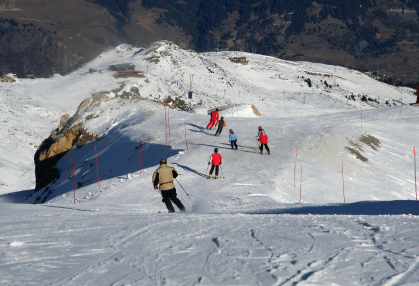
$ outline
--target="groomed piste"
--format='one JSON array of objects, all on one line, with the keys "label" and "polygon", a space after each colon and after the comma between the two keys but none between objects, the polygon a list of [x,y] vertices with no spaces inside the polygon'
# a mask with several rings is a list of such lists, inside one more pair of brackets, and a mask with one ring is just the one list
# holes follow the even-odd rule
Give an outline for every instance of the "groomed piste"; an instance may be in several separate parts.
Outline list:
[{"label": "groomed piste", "polygon": [[[345,68],[305,62],[293,62],[245,52],[235,52],[234,56],[245,56],[249,63],[245,65],[228,60],[233,53],[197,53],[183,50],[169,42],[158,42],[145,50],[123,45],[104,53],[72,74],[44,79],[19,79],[14,83],[0,83],[1,154],[0,203],[0,285],[385,285],[408,285],[419,281],[418,265],[419,205],[416,199],[414,147],[419,147],[417,139],[419,108],[408,104],[416,101],[415,90],[387,85],[373,79],[373,75]],[[58,125],[61,115],[69,112],[71,124],[82,124],[87,131],[101,139],[89,142],[80,148],[76,145],[57,162],[59,176],[47,186],[35,193],[33,156],[37,148]],[[186,213],[168,213],[159,193],[154,190],[151,177],[163,157],[180,174],[175,182],[178,196],[186,208]],[[220,136],[214,136],[216,129],[206,130],[210,115],[188,113],[189,104],[217,108],[227,124]],[[116,63],[133,63],[138,70],[147,71],[144,78],[116,78],[108,67]],[[218,180],[208,178],[208,159],[216,147],[223,158]],[[270,153],[261,155],[255,138],[261,125],[269,138]],[[97,93],[102,98],[87,108],[79,108],[81,102]],[[238,150],[232,150],[228,138],[229,128],[237,135]],[[193,92],[192,101],[187,98],[189,90]]]}]

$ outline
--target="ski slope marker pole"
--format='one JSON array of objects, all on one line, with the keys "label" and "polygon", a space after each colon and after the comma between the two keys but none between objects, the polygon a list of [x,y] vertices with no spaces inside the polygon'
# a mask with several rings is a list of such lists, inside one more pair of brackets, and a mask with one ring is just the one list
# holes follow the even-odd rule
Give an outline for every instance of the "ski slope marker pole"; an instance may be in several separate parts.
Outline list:
[{"label": "ski slope marker pole", "polygon": [[296,169],[297,155],[298,148],[296,148],[295,164],[294,173],[294,188],[296,185],[295,186],[296,177]]},{"label": "ski slope marker pole", "polygon": [[167,131],[166,129],[166,134],[165,149],[165,159],[167,159]]},{"label": "ski slope marker pole", "polygon": [[415,173],[415,186],[416,196],[416,200],[418,199],[417,196],[417,184],[416,169],[416,150],[414,146],[414,163],[415,167],[414,165]]},{"label": "ski slope marker pole", "polygon": [[99,191],[100,189],[100,182],[99,178],[98,165],[97,157],[96,146],[94,146],[95,153],[95,157],[97,170],[98,183]]},{"label": "ski slope marker pole", "polygon": [[175,179],[177,182],[181,187],[183,189],[187,196],[189,196],[189,195],[185,190],[181,184],[180,184],[176,178]]},{"label": "ski slope marker pole", "polygon": [[141,137],[140,139],[139,151],[140,153],[140,177],[141,175],[141,160],[142,162],[141,158],[142,154],[141,155],[142,144]]},{"label": "ski slope marker pole", "polygon": [[186,123],[184,123],[185,129],[185,137],[186,147],[188,151],[187,135],[186,134]]},{"label": "ski slope marker pole", "polygon": [[166,111],[166,102],[164,102],[165,118],[166,130],[167,128],[167,124]]},{"label": "ski slope marker pole", "polygon": [[74,175],[73,173],[74,181],[74,203],[75,205],[76,193],[76,173],[75,164],[75,160],[73,161],[74,171]]},{"label": "ski slope marker pole", "polygon": [[344,203],[346,203],[345,195],[344,186],[344,176],[343,161],[342,163],[342,174],[343,188],[343,193]]}]

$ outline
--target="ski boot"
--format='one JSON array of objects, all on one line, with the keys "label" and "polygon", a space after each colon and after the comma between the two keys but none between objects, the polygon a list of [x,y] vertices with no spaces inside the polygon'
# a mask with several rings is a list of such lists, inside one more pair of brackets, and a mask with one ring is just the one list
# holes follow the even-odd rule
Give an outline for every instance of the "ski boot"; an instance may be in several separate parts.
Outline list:
[{"label": "ski boot", "polygon": [[209,178],[213,177],[212,176],[212,174],[209,174]]}]

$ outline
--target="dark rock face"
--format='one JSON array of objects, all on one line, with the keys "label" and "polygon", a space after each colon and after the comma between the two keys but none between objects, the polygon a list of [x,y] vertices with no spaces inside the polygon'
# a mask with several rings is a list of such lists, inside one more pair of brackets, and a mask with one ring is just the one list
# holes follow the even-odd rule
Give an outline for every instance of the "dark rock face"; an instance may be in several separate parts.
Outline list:
[{"label": "dark rock face", "polygon": [[73,70],[77,67],[86,62],[86,58],[80,55],[75,54],[72,48],[66,45],[62,41],[58,39],[50,32],[41,30],[31,26],[19,26],[10,27],[5,30],[5,34],[0,39],[0,57],[1,61],[0,68],[1,73],[13,72],[19,77],[26,77],[32,75],[36,77],[48,77],[54,73],[64,74]]},{"label": "dark rock face", "polygon": [[81,134],[82,127],[81,125],[77,125],[64,131],[57,137],[54,131],[51,134],[47,139],[43,141],[34,156],[36,181],[35,192],[38,191],[50,183],[59,176],[59,171],[55,166],[59,159],[63,157],[72,147],[74,143],[76,143]]},{"label": "dark rock face", "polygon": [[[59,125],[57,129],[53,130],[48,138],[44,140],[37,150],[34,156],[36,185],[35,188],[35,192],[39,191],[60,176],[59,170],[55,167],[58,161],[76,144],[79,149],[86,144],[86,143],[100,139],[99,137],[90,133],[83,127],[83,123],[79,122],[80,113],[88,110],[94,105],[99,103],[105,96],[99,93],[94,93],[92,99],[87,99],[81,103],[76,112],[71,118],[66,114],[61,117]],[[89,116],[87,116],[85,120],[89,120]]]},{"label": "dark rock face", "polygon": [[48,138],[44,140],[34,155],[36,184],[34,192],[38,191],[60,176],[59,170],[55,167],[59,159],[60,159],[77,143],[78,149],[88,142],[99,139],[99,138],[89,133],[83,128],[82,124],[78,124],[67,128],[62,132],[56,135],[57,130],[53,130]]}]

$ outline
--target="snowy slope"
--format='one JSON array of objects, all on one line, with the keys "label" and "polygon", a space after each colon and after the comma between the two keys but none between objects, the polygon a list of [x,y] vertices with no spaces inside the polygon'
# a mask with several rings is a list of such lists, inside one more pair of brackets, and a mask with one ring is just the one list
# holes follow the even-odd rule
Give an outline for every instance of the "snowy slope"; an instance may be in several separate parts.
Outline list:
[{"label": "snowy slope", "polygon": [[[343,68],[303,62],[289,62],[258,55],[241,53],[249,59],[249,64],[244,66],[229,62],[227,54],[184,51],[169,43],[159,42],[149,49],[137,50],[124,45],[105,53],[78,71],[66,76],[0,85],[1,107],[9,117],[6,129],[24,130],[33,124],[32,134],[15,138],[1,129],[4,142],[20,142],[16,154],[11,144],[4,144],[2,155],[1,177],[10,179],[2,191],[0,210],[0,285],[199,285],[401,285],[419,281],[417,237],[418,205],[416,201],[413,147],[417,144],[418,108],[398,103],[415,101],[411,90],[392,87],[375,81],[365,74]],[[85,110],[76,123],[83,122],[90,132],[105,138],[71,150],[58,162],[61,177],[36,194],[29,190],[34,149],[28,142],[40,143],[57,126],[60,115],[74,112],[82,100],[90,97],[93,92],[103,92],[109,96],[93,109]],[[159,194],[152,190],[151,176],[166,153],[170,164],[180,172],[176,191],[188,210],[186,214],[168,214]],[[193,77],[194,104],[200,102],[211,108],[222,107],[227,126],[219,138],[205,128],[209,117],[170,109],[151,100],[163,100],[169,95],[186,100],[191,73]],[[132,62],[140,69],[149,71],[145,78],[115,79],[107,68],[111,63]],[[219,180],[207,180],[208,158],[216,147],[224,158]],[[261,155],[255,150],[257,127],[262,125],[269,137],[270,155]],[[231,127],[238,136],[239,150],[230,150],[227,131]],[[361,102],[358,95],[364,95],[377,101]],[[250,106],[254,106],[263,114],[257,117]],[[90,74],[88,68],[96,68],[101,72]],[[19,170],[15,158],[22,158]],[[74,164],[76,169],[76,180],[72,177]],[[77,186],[74,205],[74,181]],[[127,95],[140,94],[144,99]],[[98,183],[97,166],[99,171],[100,189]],[[355,101],[347,98],[353,93]],[[324,80],[333,87],[325,87]],[[138,147],[141,138],[141,155]],[[98,157],[96,166],[95,147]]]}]

